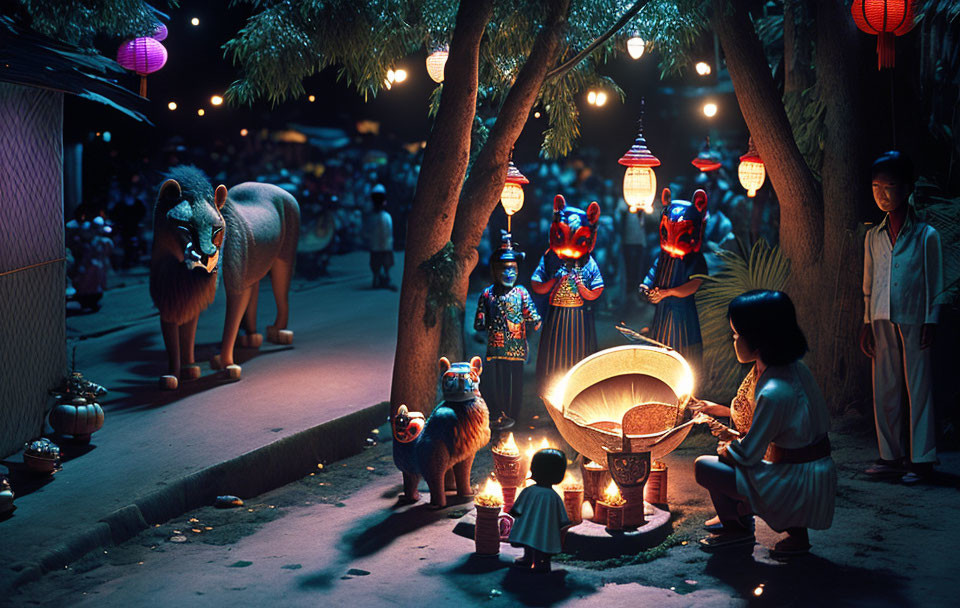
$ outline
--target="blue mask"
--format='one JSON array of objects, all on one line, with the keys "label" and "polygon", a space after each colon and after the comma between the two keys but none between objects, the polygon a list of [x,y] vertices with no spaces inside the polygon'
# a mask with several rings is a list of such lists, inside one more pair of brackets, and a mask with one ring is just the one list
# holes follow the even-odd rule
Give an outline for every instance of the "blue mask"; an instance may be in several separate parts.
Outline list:
[{"label": "blue mask", "polygon": [[501,267],[499,275],[499,281],[502,286],[507,287],[513,287],[517,281],[518,273],[518,269],[512,265]]}]

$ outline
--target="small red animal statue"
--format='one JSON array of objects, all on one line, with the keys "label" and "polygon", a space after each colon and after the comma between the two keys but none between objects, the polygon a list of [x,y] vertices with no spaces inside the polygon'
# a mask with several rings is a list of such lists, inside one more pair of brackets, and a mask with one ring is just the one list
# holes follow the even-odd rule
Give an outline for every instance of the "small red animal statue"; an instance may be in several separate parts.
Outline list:
[{"label": "small red animal statue", "polygon": [[241,346],[260,347],[263,336],[256,331],[256,310],[259,281],[270,272],[277,309],[276,321],[267,328],[267,340],[282,344],[292,344],[293,334],[286,329],[289,315],[288,294],[293,271],[299,230],[299,207],[293,196],[271,184],[244,183],[229,189],[220,184],[215,190],[202,172],[191,165],[173,168],[167,180],[162,184],[154,213],[154,239],[151,264],[150,293],[160,313],[162,333],[168,356],[168,372],[159,379],[161,388],[171,390],[178,388],[180,378],[195,379],[201,375],[194,358],[195,333],[199,315],[213,300],[216,292],[218,271],[221,266],[226,293],[226,315],[220,354],[210,362],[214,368],[226,368],[229,379],[240,379],[241,369],[234,363],[233,352],[241,321],[246,334],[240,340]]}]

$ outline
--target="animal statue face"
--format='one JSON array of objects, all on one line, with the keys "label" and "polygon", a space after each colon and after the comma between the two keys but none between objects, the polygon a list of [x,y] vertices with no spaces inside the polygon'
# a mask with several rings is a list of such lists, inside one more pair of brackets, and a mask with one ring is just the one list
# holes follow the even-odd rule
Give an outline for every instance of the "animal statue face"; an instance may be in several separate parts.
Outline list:
[{"label": "animal statue face", "polygon": [[400,405],[393,421],[393,433],[396,440],[401,443],[411,443],[419,436],[423,429],[425,424],[425,419],[423,414],[419,412],[409,412],[408,408],[404,405]]},{"label": "animal statue face", "polygon": [[593,249],[596,241],[597,225],[600,215],[600,207],[596,201],[592,202],[585,211],[567,206],[564,197],[558,194],[554,200],[554,217],[550,230],[550,249],[562,260],[577,260],[588,256]]},{"label": "animal statue face", "polygon": [[475,398],[480,395],[479,390],[479,378],[482,371],[482,360],[476,356],[469,362],[459,362],[451,364],[445,356],[439,360],[439,365],[442,376],[441,383],[441,391],[446,401],[467,401]]},{"label": "animal statue face", "polygon": [[174,179],[168,179],[161,187],[157,205],[158,209],[155,219],[164,222],[168,230],[158,232],[172,235],[165,244],[166,248],[189,269],[202,269],[208,273],[212,273],[216,270],[221,248],[223,243],[225,223],[220,211],[226,202],[227,190],[224,185],[219,185],[210,197],[201,190],[184,188]]},{"label": "animal statue face", "polygon": [[676,258],[681,258],[691,253],[700,251],[706,222],[707,196],[703,190],[698,190],[694,193],[693,202],[678,200],[671,200],[671,194],[669,188],[664,188],[662,195],[663,210],[660,223],[659,232],[660,248],[670,256]]}]

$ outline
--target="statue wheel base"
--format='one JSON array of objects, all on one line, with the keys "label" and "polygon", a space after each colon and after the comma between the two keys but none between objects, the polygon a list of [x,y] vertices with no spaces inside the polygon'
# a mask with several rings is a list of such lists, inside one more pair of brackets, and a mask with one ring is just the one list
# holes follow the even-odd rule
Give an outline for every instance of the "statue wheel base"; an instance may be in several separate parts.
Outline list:
[{"label": "statue wheel base", "polygon": [[179,382],[177,377],[172,375],[162,375],[159,380],[159,388],[162,390],[175,390],[179,387]]},{"label": "statue wheel base", "polygon": [[279,329],[273,326],[267,326],[267,339],[274,344],[289,345],[293,343],[294,334],[291,330]]}]

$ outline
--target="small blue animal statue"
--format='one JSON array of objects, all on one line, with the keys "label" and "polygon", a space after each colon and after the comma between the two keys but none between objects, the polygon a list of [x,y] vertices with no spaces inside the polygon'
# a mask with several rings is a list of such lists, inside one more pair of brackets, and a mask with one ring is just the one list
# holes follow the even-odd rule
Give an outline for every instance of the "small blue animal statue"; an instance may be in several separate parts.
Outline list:
[{"label": "small blue animal statue", "polygon": [[438,361],[442,375],[441,388],[444,399],[436,407],[427,419],[420,412],[409,412],[405,404],[400,406],[393,419],[394,461],[403,474],[405,500],[412,503],[419,499],[418,485],[421,477],[426,479],[431,498],[430,503],[435,508],[446,507],[445,476],[452,468],[458,496],[472,495],[470,480],[475,453],[489,442],[490,436],[488,409],[479,391],[479,378],[482,371],[482,360],[476,356],[469,362],[451,363],[445,356]]}]

